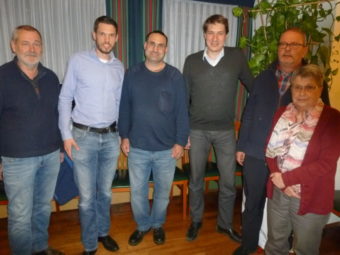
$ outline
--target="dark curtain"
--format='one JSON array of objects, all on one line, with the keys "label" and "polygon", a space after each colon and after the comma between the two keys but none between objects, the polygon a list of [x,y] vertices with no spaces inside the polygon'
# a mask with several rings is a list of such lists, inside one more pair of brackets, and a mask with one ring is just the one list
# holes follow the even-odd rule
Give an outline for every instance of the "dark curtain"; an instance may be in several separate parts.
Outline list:
[{"label": "dark curtain", "polygon": [[117,21],[119,28],[118,35],[119,33],[119,40],[115,50],[116,55],[124,64],[126,68],[127,68],[139,62],[144,60],[144,52],[143,47],[145,35],[153,30],[161,30],[162,26],[161,19],[162,21],[162,0],[106,0],[107,10],[107,14],[112,17]]}]

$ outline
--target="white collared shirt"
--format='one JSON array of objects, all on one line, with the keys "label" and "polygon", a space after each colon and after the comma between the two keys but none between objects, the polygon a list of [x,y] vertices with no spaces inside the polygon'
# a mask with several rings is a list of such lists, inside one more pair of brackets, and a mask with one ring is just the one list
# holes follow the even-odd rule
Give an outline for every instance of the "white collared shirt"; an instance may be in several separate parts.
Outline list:
[{"label": "white collared shirt", "polygon": [[210,58],[207,53],[207,48],[205,48],[203,56],[203,59],[202,60],[206,59],[209,64],[214,67],[217,65],[222,58],[223,56],[224,58],[224,46],[223,48],[220,52],[218,56],[214,59]]}]

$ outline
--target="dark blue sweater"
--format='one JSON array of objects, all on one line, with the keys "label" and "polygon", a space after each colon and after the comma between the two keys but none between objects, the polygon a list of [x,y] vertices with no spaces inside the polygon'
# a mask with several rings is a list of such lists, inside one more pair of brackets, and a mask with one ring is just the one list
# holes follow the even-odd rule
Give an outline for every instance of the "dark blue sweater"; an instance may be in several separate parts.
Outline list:
[{"label": "dark blue sweater", "polygon": [[144,61],[130,68],[126,73],[124,78],[119,117],[119,133],[122,138],[129,138],[130,144],[134,147],[145,150],[152,151],[159,151],[169,149],[175,144],[184,146],[187,142],[189,130],[189,123],[187,106],[186,101],[186,90],[183,77],[177,69],[167,64],[161,72],[151,72],[145,66]]},{"label": "dark blue sweater", "polygon": [[40,156],[54,151],[60,148],[61,140],[58,125],[58,118],[57,105],[60,88],[59,82],[55,73],[39,64],[38,71],[38,75],[34,80],[39,88],[39,94],[37,94],[30,80],[18,67],[15,59],[5,64],[0,67],[0,156],[15,157],[21,158],[25,157]]}]

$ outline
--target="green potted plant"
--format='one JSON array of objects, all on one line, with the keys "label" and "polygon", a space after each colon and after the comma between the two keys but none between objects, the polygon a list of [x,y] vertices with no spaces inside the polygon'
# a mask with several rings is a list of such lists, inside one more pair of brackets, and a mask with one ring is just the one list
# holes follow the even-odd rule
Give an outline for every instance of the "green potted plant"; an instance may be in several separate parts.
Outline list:
[{"label": "green potted plant", "polygon": [[[333,40],[340,41],[340,34],[336,35],[332,32],[334,23],[340,21],[340,17],[333,14],[334,9],[339,2],[331,1],[299,0],[280,0],[274,1],[262,0],[264,1],[257,0],[256,4],[253,9],[246,10],[236,6],[233,10],[234,16],[243,17],[248,14],[250,19],[260,22],[260,26],[255,30],[251,38],[241,37],[239,43],[240,48],[250,47],[251,57],[249,64],[254,76],[263,70],[272,62],[277,58],[277,46],[280,34],[286,29],[292,27],[298,27],[306,32],[309,52],[306,60],[310,63],[321,65],[325,72],[326,81],[331,84],[333,75],[337,74],[338,68],[332,70],[330,66],[332,48],[331,45]],[[324,25],[326,20],[328,21],[326,26]]]}]

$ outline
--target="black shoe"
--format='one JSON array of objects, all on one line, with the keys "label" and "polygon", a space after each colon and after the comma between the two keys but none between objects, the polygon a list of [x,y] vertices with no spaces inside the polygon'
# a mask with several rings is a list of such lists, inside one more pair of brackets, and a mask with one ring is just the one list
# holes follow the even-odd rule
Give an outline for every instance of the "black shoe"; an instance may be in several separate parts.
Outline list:
[{"label": "black shoe", "polygon": [[84,255],[95,255],[97,250],[94,250],[90,251],[85,251],[81,254]]},{"label": "black shoe", "polygon": [[155,244],[159,245],[164,244],[165,240],[165,233],[163,228],[161,227],[159,228],[157,228],[153,230],[153,240]]},{"label": "black shoe", "polygon": [[134,231],[131,235],[128,242],[130,244],[128,245],[134,246],[138,245],[143,239],[144,235],[150,231],[150,229],[146,231],[139,231],[138,229]]},{"label": "black shoe", "polygon": [[186,235],[186,239],[189,241],[192,241],[196,239],[198,235],[199,229],[201,228],[202,224],[201,222],[192,222],[188,230]]},{"label": "black shoe", "polygon": [[235,250],[234,251],[232,255],[249,255],[257,250],[258,249],[250,250],[246,248],[241,245],[242,246],[240,246]]},{"label": "black shoe", "polygon": [[239,243],[241,243],[242,239],[241,235],[235,231],[231,228],[225,229],[217,225],[216,229],[217,231],[218,232],[222,234],[228,235],[231,239]]},{"label": "black shoe", "polygon": [[64,253],[60,251],[49,247],[48,249],[38,252],[34,252],[33,255],[64,255]]},{"label": "black shoe", "polygon": [[111,251],[115,251],[119,250],[119,247],[115,240],[113,239],[108,235],[107,236],[99,237],[98,236],[98,241],[102,243],[105,249]]}]

